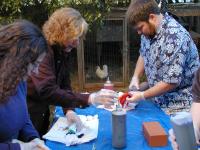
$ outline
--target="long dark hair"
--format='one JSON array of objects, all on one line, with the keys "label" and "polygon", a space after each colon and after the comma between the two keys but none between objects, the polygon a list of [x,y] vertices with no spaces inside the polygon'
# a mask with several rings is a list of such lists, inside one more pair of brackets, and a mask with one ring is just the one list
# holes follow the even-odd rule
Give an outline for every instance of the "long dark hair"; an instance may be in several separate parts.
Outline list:
[{"label": "long dark hair", "polygon": [[2,103],[8,100],[8,97],[15,94],[16,88],[19,83],[27,74],[27,70],[28,66],[30,63],[34,63],[39,56],[44,53],[47,52],[47,43],[44,37],[39,28],[38,28],[33,24],[27,21],[23,20],[19,21],[17,21],[13,23],[0,28],[0,103]]}]

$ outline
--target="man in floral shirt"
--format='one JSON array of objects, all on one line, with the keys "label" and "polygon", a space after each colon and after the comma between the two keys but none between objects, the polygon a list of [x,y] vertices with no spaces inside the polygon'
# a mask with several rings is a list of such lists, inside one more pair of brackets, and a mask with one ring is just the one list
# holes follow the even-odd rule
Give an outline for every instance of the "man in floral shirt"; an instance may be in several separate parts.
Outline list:
[{"label": "man in floral shirt", "polygon": [[161,14],[157,4],[154,0],[134,0],[130,5],[127,11],[127,18],[130,24],[137,30],[138,34],[141,34],[141,44],[140,55],[136,65],[135,71],[129,86],[130,90],[134,87],[139,88],[139,79],[143,74],[145,72],[148,82],[150,88],[145,91],[141,92],[132,92],[133,96],[127,99],[132,102],[144,99],[152,99],[156,102],[162,107],[171,106],[172,109],[174,106],[179,109],[190,105],[190,101],[192,100],[191,88],[194,75],[194,72],[198,69],[199,63],[199,58],[197,49],[188,32],[174,19],[167,14]]}]

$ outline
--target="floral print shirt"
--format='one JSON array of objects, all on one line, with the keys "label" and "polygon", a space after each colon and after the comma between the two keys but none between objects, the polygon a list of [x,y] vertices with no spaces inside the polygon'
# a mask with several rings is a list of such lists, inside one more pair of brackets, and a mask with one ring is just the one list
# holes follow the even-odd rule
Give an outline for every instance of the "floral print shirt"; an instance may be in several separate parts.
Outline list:
[{"label": "floral print shirt", "polygon": [[185,103],[189,103],[192,99],[191,89],[193,77],[194,77],[194,72],[198,69],[199,63],[199,58],[197,49],[194,43],[186,29],[181,26],[178,22],[166,13],[163,17],[163,20],[158,29],[154,38],[149,38],[143,35],[141,37],[141,42],[140,55],[144,58],[145,71],[150,88],[152,87],[161,81],[168,83],[173,83],[179,86],[173,90],[166,93],[160,96],[153,98],[158,104],[167,106],[167,108],[170,104],[183,103],[185,106]]}]

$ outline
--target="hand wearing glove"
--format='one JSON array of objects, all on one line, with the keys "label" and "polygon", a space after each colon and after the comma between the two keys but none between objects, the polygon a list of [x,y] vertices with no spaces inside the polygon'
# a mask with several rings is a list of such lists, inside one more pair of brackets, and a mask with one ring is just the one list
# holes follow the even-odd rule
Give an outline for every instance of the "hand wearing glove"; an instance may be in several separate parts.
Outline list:
[{"label": "hand wearing glove", "polygon": [[129,95],[132,97],[128,97],[126,98],[127,102],[131,103],[132,102],[136,102],[140,100],[145,100],[144,93],[144,92],[135,91],[137,92],[130,91],[132,92],[129,92]]},{"label": "hand wearing glove", "polygon": [[139,78],[135,76],[133,76],[130,83],[129,88],[129,90],[135,90],[133,89],[139,90]]},{"label": "hand wearing glove", "polygon": [[175,135],[172,128],[171,130],[170,128],[169,133],[169,140],[171,143],[171,147],[172,145],[173,150],[179,150],[178,145],[176,141],[176,139]]},{"label": "hand wearing glove", "polygon": [[35,139],[29,142],[26,142],[26,143],[16,139],[12,140],[12,143],[18,143],[20,145],[20,149],[23,150],[51,150],[43,143],[45,142],[37,138],[35,138]]},{"label": "hand wearing glove", "polygon": [[68,110],[66,114],[67,119],[69,124],[71,125],[71,124],[75,123],[76,125],[77,132],[80,132],[84,126],[81,120],[77,114],[73,111],[72,110]]},{"label": "hand wearing glove", "polygon": [[113,98],[116,98],[117,97],[117,93],[115,91],[106,89],[101,89],[100,91],[92,93],[91,95],[90,93],[89,99],[89,103],[95,105],[95,106],[98,105],[103,105],[107,107],[108,107],[114,104]]},{"label": "hand wearing glove", "polygon": [[200,115],[199,117],[200,111],[200,103],[193,102],[192,105],[191,109],[191,113],[193,121],[193,123],[195,134],[197,144],[200,144]]},{"label": "hand wearing glove", "polygon": [[45,145],[44,141],[38,138],[36,138],[31,141],[37,144],[37,147],[39,147],[39,150],[51,150]]}]

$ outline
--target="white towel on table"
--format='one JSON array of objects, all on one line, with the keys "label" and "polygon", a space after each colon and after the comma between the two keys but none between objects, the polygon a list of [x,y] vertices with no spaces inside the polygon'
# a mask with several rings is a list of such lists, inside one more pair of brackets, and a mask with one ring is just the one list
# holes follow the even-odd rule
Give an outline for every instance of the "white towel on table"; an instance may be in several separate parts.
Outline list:
[{"label": "white towel on table", "polygon": [[[89,116],[79,115],[80,118],[82,122],[85,127],[79,133],[73,134],[67,134],[66,136],[67,131],[64,129],[69,126],[66,117],[59,117],[59,118],[47,134],[44,135],[43,138],[46,139],[66,144],[66,146],[74,145],[79,144],[85,143],[97,138],[98,132],[98,126],[99,122],[98,115],[93,116]],[[81,134],[85,134],[80,138],[79,138],[76,136]]]}]

